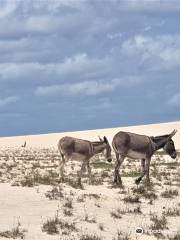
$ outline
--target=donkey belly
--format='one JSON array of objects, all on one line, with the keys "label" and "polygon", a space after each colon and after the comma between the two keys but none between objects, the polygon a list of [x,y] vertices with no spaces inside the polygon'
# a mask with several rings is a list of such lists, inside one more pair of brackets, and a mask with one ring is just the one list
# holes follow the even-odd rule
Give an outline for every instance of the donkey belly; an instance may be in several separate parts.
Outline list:
[{"label": "donkey belly", "polygon": [[73,160],[78,160],[82,161],[87,157],[85,155],[78,153],[74,152],[72,153],[70,158]]},{"label": "donkey belly", "polygon": [[128,151],[126,156],[133,159],[141,159],[146,157],[146,154],[144,153],[138,152],[131,150]]}]

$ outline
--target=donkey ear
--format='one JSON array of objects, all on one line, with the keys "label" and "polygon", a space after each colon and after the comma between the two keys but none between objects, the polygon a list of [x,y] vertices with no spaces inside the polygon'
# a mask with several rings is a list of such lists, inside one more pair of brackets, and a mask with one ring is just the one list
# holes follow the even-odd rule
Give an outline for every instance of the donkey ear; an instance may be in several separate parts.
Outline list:
[{"label": "donkey ear", "polygon": [[104,138],[104,142],[107,143],[108,143],[108,141],[105,135]]},{"label": "donkey ear", "polygon": [[170,140],[177,132],[178,131],[174,129],[170,134],[169,137]]},{"label": "donkey ear", "polygon": [[98,137],[101,142],[103,142],[103,140],[99,135]]}]

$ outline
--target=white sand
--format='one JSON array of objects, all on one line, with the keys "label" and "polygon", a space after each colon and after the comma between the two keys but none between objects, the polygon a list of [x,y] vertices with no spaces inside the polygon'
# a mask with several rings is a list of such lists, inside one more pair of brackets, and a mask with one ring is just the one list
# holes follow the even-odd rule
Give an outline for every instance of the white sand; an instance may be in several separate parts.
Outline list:
[{"label": "white sand", "polygon": [[[157,169],[151,166],[150,176],[155,186],[154,191],[158,198],[150,205],[148,200],[140,196],[140,203],[133,204],[125,203],[123,200],[124,196],[133,195],[132,188],[136,188],[134,181],[135,177],[123,177],[122,179],[125,186],[125,192],[117,188],[111,188],[113,180],[113,168],[108,172],[109,177],[104,180],[101,176],[104,169],[96,169],[92,167],[92,172],[96,174],[95,178],[102,178],[103,182],[95,186],[87,183],[87,176],[84,177],[84,190],[71,188],[67,183],[61,184],[64,197],[58,200],[50,200],[43,195],[53,187],[45,185],[39,185],[31,188],[19,186],[14,187],[10,184],[16,179],[23,177],[30,171],[34,164],[38,162],[39,166],[35,167],[42,173],[54,165],[53,171],[58,171],[58,160],[57,143],[60,138],[66,135],[72,136],[84,139],[97,140],[98,136],[102,136],[106,135],[111,143],[114,134],[121,130],[152,136],[160,135],[169,133],[176,128],[178,132],[173,139],[175,141],[176,149],[180,150],[180,121],[168,123],[138,126],[122,128],[101,129],[90,131],[73,132],[26,136],[0,138],[0,151],[1,155],[0,162],[0,178],[2,182],[0,185],[0,231],[4,231],[12,229],[19,221],[22,227],[26,229],[25,239],[30,240],[45,240],[54,239],[69,240],[74,239],[79,240],[81,235],[86,233],[90,234],[95,233],[103,240],[108,240],[117,239],[117,232],[118,230],[130,236],[129,239],[133,239],[150,240],[157,239],[152,233],[139,236],[135,233],[136,226],[142,227],[146,230],[151,227],[150,213],[158,214],[159,219],[162,215],[163,211],[170,207],[176,207],[180,209],[179,191],[180,168],[179,158],[176,162],[165,155],[159,159],[153,159]],[[59,209],[61,219],[70,222],[75,222],[78,231],[70,233],[70,235],[62,235],[61,233],[53,235],[49,235],[41,230],[43,224],[49,217],[53,218]],[[180,219],[178,215],[174,217],[167,217],[168,226],[167,233],[165,228],[162,232],[166,237],[168,234],[175,235],[180,229]],[[142,214],[126,213],[120,219],[116,219],[111,216],[111,212],[117,209],[123,210],[128,209],[132,209],[141,206]],[[121,171],[131,172],[136,171],[140,166],[140,161],[132,162],[125,161],[121,167]],[[73,199],[73,216],[68,217],[63,214],[63,205],[67,197]],[[179,195],[168,199],[162,198],[161,194],[164,190],[169,188],[176,189],[179,193]],[[70,172],[74,174],[74,181],[77,180],[76,170],[72,170],[72,163],[69,162],[65,172],[67,176]],[[89,197],[84,197],[84,202],[78,202],[78,196],[83,197],[85,194],[96,194],[101,196],[97,199]],[[90,219],[95,219],[96,223],[90,223],[84,220],[87,213]],[[27,149],[19,148],[25,141],[27,142]],[[48,149],[48,154],[41,149],[51,147],[56,149]],[[168,181],[175,184],[173,186],[165,185]],[[99,224],[103,224],[104,230],[99,230]],[[172,162],[174,168],[168,165],[163,164]],[[78,168],[80,163],[75,162],[76,168]],[[51,156],[52,152],[57,158]],[[153,170],[156,176],[153,178]],[[3,150],[4,147],[9,149]],[[36,152],[33,151],[36,147]]]},{"label": "white sand", "polygon": [[134,132],[134,133],[145,134],[151,136],[161,135],[170,133],[173,129],[177,129],[178,131],[174,138],[173,138],[176,144],[176,148],[180,150],[180,121],[176,121],[178,122],[173,122],[158,124],[143,125],[117,128],[113,128],[101,129],[83,131],[75,132],[53,133],[51,134],[32,135],[13,137],[1,137],[0,140],[0,147],[18,147],[24,144],[24,141],[28,142],[27,143],[27,147],[56,147],[59,139],[64,136],[73,136],[79,138],[91,140],[97,140],[98,136],[102,136],[106,135],[108,138],[110,142],[111,142],[114,135],[120,130]]}]

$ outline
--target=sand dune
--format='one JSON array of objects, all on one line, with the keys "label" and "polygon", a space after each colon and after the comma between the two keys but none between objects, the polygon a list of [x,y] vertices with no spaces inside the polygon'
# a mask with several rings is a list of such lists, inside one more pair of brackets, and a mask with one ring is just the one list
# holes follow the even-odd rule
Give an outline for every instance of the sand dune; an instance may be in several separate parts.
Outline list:
[{"label": "sand dune", "polygon": [[[81,166],[81,162],[73,160],[66,163],[65,172],[65,180],[59,183],[59,163],[60,155],[57,149],[57,142],[63,136],[68,135],[90,140],[94,140],[98,139],[98,135],[102,136],[106,135],[111,143],[114,134],[121,130],[152,136],[170,133],[173,129],[177,129],[178,133],[173,137],[177,149],[180,150],[180,121],[168,123],[138,126],[107,129],[100,129],[89,131],[59,133],[39,135],[0,138],[0,239],[13,239],[17,237],[28,240],[55,240],[59,239],[64,240],[85,240],[89,239],[106,240],[131,239],[152,240],[160,239],[160,238],[172,240],[179,239],[180,233],[179,223],[180,209],[180,203],[179,199],[180,193],[180,165],[179,154],[176,160],[170,158],[169,156],[157,154],[153,156],[150,169],[151,186],[147,187],[144,181],[138,186],[135,183],[135,179],[140,176],[141,169],[139,160],[132,161],[127,158],[122,165],[120,170],[124,186],[123,190],[119,186],[113,184],[114,174],[114,167],[115,157],[112,163],[107,163],[103,155],[99,155],[91,159],[93,180],[90,184],[88,177],[85,173],[82,179],[83,188],[78,185],[77,178],[77,174]],[[139,227],[143,229],[144,234],[138,236],[135,230]],[[20,147],[25,141],[27,142],[27,148]]]},{"label": "sand dune", "polygon": [[175,122],[163,123],[157,124],[143,125],[126,127],[114,128],[101,129],[82,131],[73,132],[55,133],[49,134],[33,135],[10,137],[1,137],[0,140],[0,147],[16,147],[21,146],[24,142],[25,140],[27,143],[27,147],[56,147],[59,139],[64,136],[72,136],[84,139],[93,140],[97,140],[98,136],[102,136],[106,135],[111,143],[114,134],[116,134],[119,130],[134,132],[134,133],[145,134],[150,136],[161,135],[169,133],[174,129],[177,129],[178,131],[174,138],[173,138],[175,142],[176,146],[177,149],[180,150],[180,121]]}]

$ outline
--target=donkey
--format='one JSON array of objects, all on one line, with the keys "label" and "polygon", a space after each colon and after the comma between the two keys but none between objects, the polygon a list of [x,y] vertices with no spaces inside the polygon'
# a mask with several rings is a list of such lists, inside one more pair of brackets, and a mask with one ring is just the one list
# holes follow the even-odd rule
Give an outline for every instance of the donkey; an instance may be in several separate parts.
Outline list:
[{"label": "donkey", "polygon": [[82,174],[86,169],[87,166],[90,181],[92,180],[91,177],[90,158],[91,158],[95,155],[100,153],[106,150],[106,151],[105,155],[108,162],[112,162],[111,152],[111,148],[107,138],[104,135],[104,139],[100,139],[100,141],[92,142],[85,140],[80,139],[66,136],[66,137],[61,138],[58,143],[58,149],[60,153],[61,157],[60,166],[60,176],[63,181],[64,175],[64,168],[65,162],[71,159],[79,160],[83,161],[82,162],[81,170],[78,173],[78,181],[81,185],[81,180]]},{"label": "donkey", "polygon": [[124,132],[120,131],[113,137],[112,146],[114,150],[116,155],[116,159],[114,175],[114,182],[119,183],[122,187],[122,182],[121,177],[119,173],[119,169],[121,165],[126,157],[133,159],[141,159],[142,173],[140,177],[135,180],[136,184],[139,184],[143,177],[146,175],[146,179],[148,184],[150,183],[149,174],[150,163],[152,155],[158,150],[162,148],[164,149],[167,154],[171,156],[171,158],[175,159],[177,155],[172,137],[176,134],[177,130],[173,130],[170,134],[160,136],[152,137],[144,135],[134,134],[136,133]]}]

